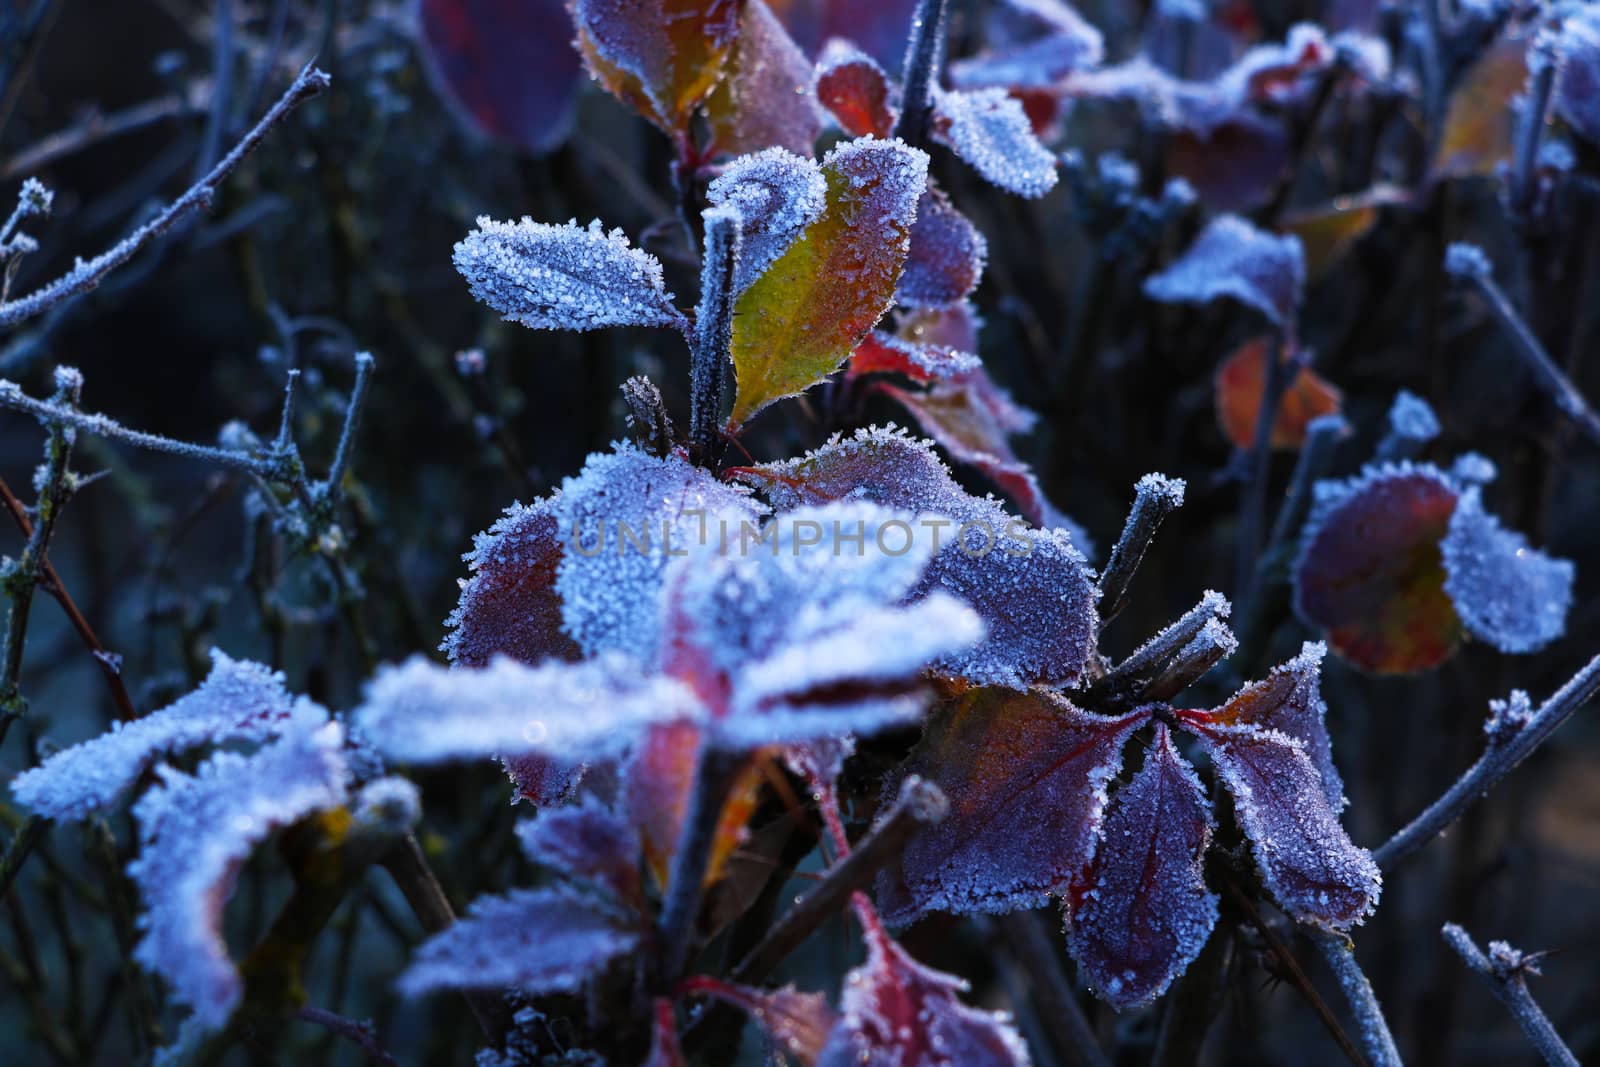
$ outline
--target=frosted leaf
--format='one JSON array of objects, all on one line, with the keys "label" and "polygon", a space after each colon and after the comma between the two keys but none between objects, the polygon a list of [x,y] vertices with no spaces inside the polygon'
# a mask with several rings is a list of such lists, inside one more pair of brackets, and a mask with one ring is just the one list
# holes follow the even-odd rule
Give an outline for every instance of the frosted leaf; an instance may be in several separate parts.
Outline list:
[{"label": "frosted leaf", "polygon": [[982,624],[970,609],[939,592],[899,606],[919,582],[933,554],[932,539],[909,537],[914,517],[857,501],[796,510],[777,516],[759,537],[750,533],[722,554],[684,560],[669,576],[668,618],[674,637],[666,653],[665,670],[694,687],[709,702],[717,742],[746,747],[876,731],[921,715],[923,701],[917,693],[921,671],[932,661],[966,648],[982,636]]},{"label": "frosted leaf", "polygon": [[1320,671],[1327,647],[1319,642],[1305,642],[1298,657],[1274,668],[1264,680],[1248,685],[1211,713],[1215,721],[1233,724],[1247,724],[1280,732],[1299,742],[1318,770],[1325,797],[1334,812],[1340,812],[1346,805],[1342,780],[1333,762],[1330,741],[1326,726],[1326,705],[1320,693]]},{"label": "frosted leaf", "polygon": [[1591,144],[1600,144],[1600,12],[1588,5],[1577,6],[1566,16],[1555,39],[1555,47],[1559,58],[1553,102],[1555,112]]},{"label": "frosted leaf", "polygon": [[487,531],[475,537],[473,550],[464,557],[472,574],[463,586],[458,604],[445,623],[451,631],[441,646],[455,665],[484,667],[494,655],[504,655],[532,665],[549,658],[576,659],[579,649],[561,629],[561,601],[553,586],[564,547],[551,497],[526,506],[515,504]]},{"label": "frosted leaf", "polygon": [[1227,296],[1258,310],[1275,324],[1292,332],[1306,276],[1300,240],[1292,235],[1275,235],[1259,229],[1241,217],[1222,214],[1211,221],[1187,250],[1164,270],[1146,279],[1144,290],[1148,297],[1163,302],[1206,303]]},{"label": "frosted leaf", "polygon": [[815,72],[815,90],[818,100],[833,116],[848,135],[858,137],[869,135],[888,138],[897,118],[888,77],[876,61],[847,41],[835,37],[827,42],[817,60]]},{"label": "frosted leaf", "polygon": [[606,233],[597,219],[584,229],[573,221],[561,226],[536,223],[526,217],[519,222],[499,222],[484,216],[477,219],[478,228],[455,246],[454,262],[475,298],[501,313],[506,319],[535,329],[590,330],[611,326],[666,326],[684,328],[687,322],[664,287],[661,264],[649,253],[632,247],[620,229]]},{"label": "frosted leaf", "polygon": [[552,868],[567,877],[602,887],[622,902],[638,906],[642,900],[639,866],[640,845],[636,833],[625,819],[607,809],[594,799],[587,796],[578,806],[545,810],[534,819],[518,824],[517,834],[524,853],[535,862]]},{"label": "frosted leaf", "polygon": [[816,1062],[817,1067],[1026,1067],[1031,1062],[1025,1046],[1006,1016],[970,1008],[959,997],[969,987],[961,978],[921,965],[885,934],[867,909],[867,960],[846,975],[841,998],[841,1016]]},{"label": "frosted leaf", "polygon": [[1440,546],[1457,505],[1459,488],[1437,468],[1420,463],[1372,465],[1352,480],[1318,482],[1294,570],[1295,610],[1307,623],[1323,628],[1334,651],[1366,670],[1382,673],[1409,673],[1437,666],[1452,654],[1461,639],[1461,621],[1444,587],[1445,575]]},{"label": "frosted leaf", "polygon": [[935,543],[939,549],[913,594],[918,596],[942,589],[973,607],[987,626],[987,639],[970,650],[942,657],[938,666],[981,684],[1071,684],[1085,668],[1097,631],[1094,590],[1083,561],[1069,534],[1059,529],[1038,530],[1007,514],[993,498],[976,498],[962,490],[929,445],[892,428],[862,429],[851,437],[839,436],[799,459],[747,469],[740,476],[763,489],[780,510],[837,499],[860,499],[919,515],[912,536]]},{"label": "frosted leaf", "polygon": [[1553,558],[1530,547],[1522,535],[1505,529],[1483,509],[1480,492],[1475,486],[1462,494],[1441,547],[1446,574],[1444,588],[1469,631],[1507,653],[1534,652],[1563,634],[1571,602],[1575,568],[1570,561]]},{"label": "frosted leaf", "polygon": [[1050,90],[1075,70],[1093,67],[1103,59],[1104,45],[1102,34],[1062,0],[1005,0],[991,7],[988,22],[988,48],[977,56],[951,63],[949,73],[952,84],[962,88],[999,87],[1011,89]]},{"label": "frosted leaf", "polygon": [[916,220],[912,227],[908,257],[895,292],[896,301],[904,306],[942,308],[961,302],[975,290],[982,276],[987,256],[987,243],[983,236],[938,187],[930,182],[918,205]]},{"label": "frosted leaf", "polygon": [[1370,853],[1352,843],[1327,800],[1320,775],[1302,745],[1282,732],[1245,725],[1204,725],[1190,718],[1181,720],[1209,752],[1224,784],[1233,796],[1236,816],[1250,842],[1263,883],[1274,899],[1292,918],[1341,930],[1360,922],[1375,909],[1382,879]]},{"label": "frosted leaf", "polygon": [[802,1064],[815,1064],[836,1022],[836,1017],[824,994],[800,992],[790,985],[775,990],[761,989],[710,979],[690,979],[689,983],[694,990],[742,1008],[774,1043]]},{"label": "frosted leaf", "polygon": [[693,693],[677,682],[641,670],[637,662],[613,653],[578,663],[549,662],[535,668],[501,657],[480,669],[446,669],[417,655],[399,666],[381,668],[370,684],[355,720],[369,740],[388,758],[403,763],[430,764],[536,753],[572,760],[618,756],[651,723],[697,718],[703,712]]},{"label": "frosted leaf", "polygon": [[1045,196],[1057,182],[1055,157],[1039,141],[1020,102],[1001,89],[982,89],[971,91],[937,91],[934,98],[933,130],[936,138],[951,148],[989,182],[1010,192],[1030,199]]},{"label": "frosted leaf", "polygon": [[[878,877],[878,901],[891,923],[909,922],[930,911],[1002,913],[1043,904],[1049,894],[1064,895],[1090,861],[1100,832],[1107,793],[1121,766],[1123,747],[1132,733],[1149,720],[1144,710],[1113,718],[1084,712],[1057,694],[1039,688],[1024,692],[996,688],[969,690],[931,719],[923,741],[897,773],[897,781],[916,774],[938,786],[950,803],[946,818],[915,835],[900,857]],[[896,796],[897,782],[886,784],[885,796]]]},{"label": "frosted leaf", "polygon": [[1206,889],[1202,867],[1214,824],[1206,793],[1194,770],[1173,747],[1167,727],[1159,724],[1141,771],[1112,798],[1099,845],[1084,886],[1074,892],[1069,924],[1069,947],[1083,970],[1083,977],[1099,995],[1120,1010],[1144,1006],[1161,996],[1202,950],[1218,917],[1218,898]]},{"label": "frosted leaf", "polygon": [[734,284],[736,294],[741,293],[790,247],[826,208],[826,181],[816,163],[778,147],[735,159],[707,186],[706,199],[711,206],[731,205],[738,209],[741,219],[741,244]]},{"label": "frosted leaf", "polygon": [[740,22],[739,34],[726,74],[703,106],[712,131],[712,145],[708,154],[724,153],[739,154],[777,146],[809,156],[824,123],[812,89],[812,65],[764,0],[746,0]]},{"label": "frosted leaf", "polygon": [[553,805],[567,798],[576,788],[584,774],[584,765],[535,753],[525,753],[517,755],[501,757],[501,763],[514,788],[516,801],[527,801],[538,807]]},{"label": "frosted leaf", "polygon": [[444,990],[515,989],[534,996],[575,991],[617,957],[634,951],[640,942],[634,919],[570,888],[515,890],[505,895],[480,897],[472,904],[466,916],[419,946],[397,984],[402,995],[416,997]]},{"label": "frosted leaf", "polygon": [[566,479],[552,506],[565,547],[554,586],[563,603],[564,628],[588,655],[607,650],[623,651],[646,663],[654,657],[660,635],[658,608],[662,575],[671,559],[701,545],[718,543],[729,529],[736,538],[742,521],[754,521],[763,511],[742,489],[728,485],[678,455],[658,458],[620,441],[610,453],[592,453],[578,477]]},{"label": "frosted leaf", "polygon": [[37,767],[18,774],[10,784],[19,805],[41,816],[62,821],[81,819],[114,806],[148,769],[161,758],[207,744],[259,741],[326,721],[326,711],[307,700],[292,698],[285,688],[283,675],[257,663],[234,660],[213,648],[211,673],[196,689],[165,708],[130,722],[115,722],[107,733],[51,755]]},{"label": "frosted leaf", "polygon": [[233,890],[237,872],[257,844],[274,831],[316,811],[343,804],[348,770],[340,752],[344,733],[337,723],[292,732],[248,756],[225,752],[211,756],[191,776],[163,766],[158,784],[143,795],[132,811],[139,826],[140,851],[127,869],[148,909],[138,920],[142,934],[134,959],[169,983],[177,1000],[193,1010],[195,1027],[210,1031],[223,1027],[242,997],[242,981],[228,953],[221,926],[224,907]]},{"label": "frosted leaf", "polygon": [[896,333],[874,331],[853,351],[848,370],[850,378],[873,373],[900,373],[922,382],[954,377],[981,368],[981,359],[970,352],[935,344],[919,344],[908,340]]}]

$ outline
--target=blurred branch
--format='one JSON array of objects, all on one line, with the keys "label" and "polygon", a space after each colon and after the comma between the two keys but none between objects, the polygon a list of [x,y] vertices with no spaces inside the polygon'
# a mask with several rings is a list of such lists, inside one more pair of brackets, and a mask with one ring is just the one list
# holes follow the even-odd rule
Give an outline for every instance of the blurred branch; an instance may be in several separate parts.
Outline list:
[{"label": "blurred branch", "polygon": [[64,158],[103,142],[140,130],[164,120],[202,113],[200,109],[180,95],[171,94],[107,114],[93,111],[74,123],[11,155],[0,168],[0,181],[8,181],[37,172]]},{"label": "blurred branch", "polygon": [[353,1020],[326,1010],[310,1006],[300,1008],[296,1018],[321,1026],[349,1040],[358,1046],[369,1061],[388,1067],[395,1067],[398,1061],[378,1044],[371,1021]]},{"label": "blurred branch", "polygon": [[1459,925],[1448,923],[1442,927],[1442,936],[1472,970],[1485,980],[1496,997],[1508,1008],[1531,1042],[1551,1067],[1580,1067],[1579,1060],[1565,1044],[1528,989],[1525,980],[1527,974],[1539,975],[1538,954],[1524,954],[1503,942],[1490,942],[1488,957],[1479,949],[1469,934]]},{"label": "blurred branch", "polygon": [[1600,690],[1600,654],[1581,669],[1508,737],[1492,737],[1485,752],[1436,802],[1372,853],[1375,860],[1385,872],[1425,845],[1455,822],[1469,806],[1482,797],[1552,735],[1559,727]]},{"label": "blurred branch", "polygon": [[1063,969],[1058,954],[1049,946],[1060,937],[1053,938],[1037,912],[1017,911],[1000,918],[998,922],[1010,951],[1027,974],[1032,995],[1039,1008],[1040,1021],[1051,1037],[1057,1050],[1064,1053],[1079,1067],[1111,1067],[1111,1061],[1106,1055]]},{"label": "blurred branch", "polygon": [[126,263],[148,244],[167,233],[192,213],[209,208],[218,185],[231,175],[245,157],[297,106],[324,91],[329,85],[329,76],[313,67],[306,67],[251,131],[199,181],[152,220],[137,229],[117,245],[91,260],[80,263],[65,275],[19,299],[0,304],[0,328],[12,327],[61,303],[96,288],[107,274]]}]

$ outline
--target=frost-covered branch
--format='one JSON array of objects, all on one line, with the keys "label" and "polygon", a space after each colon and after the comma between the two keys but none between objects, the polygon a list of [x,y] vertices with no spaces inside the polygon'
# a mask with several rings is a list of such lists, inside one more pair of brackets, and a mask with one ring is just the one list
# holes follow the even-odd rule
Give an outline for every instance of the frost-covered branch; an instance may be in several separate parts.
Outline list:
[{"label": "frost-covered branch", "polygon": [[1373,1067],[1401,1067],[1403,1062],[1379,1002],[1368,978],[1355,957],[1352,944],[1346,935],[1326,930],[1308,928],[1311,938],[1337,979],[1360,1029],[1362,1045]]},{"label": "frost-covered branch", "polygon": [[1101,592],[1100,614],[1102,627],[1118,615],[1126,605],[1129,586],[1154,536],[1164,519],[1183,504],[1186,482],[1153,473],[1140,478],[1135,488],[1135,500],[1126,520],[1122,534],[1112,550],[1099,584]]},{"label": "frost-covered branch", "polygon": [[1546,1062],[1554,1067],[1579,1067],[1579,1060],[1565,1044],[1528,989],[1525,976],[1539,974],[1537,954],[1524,954],[1504,942],[1491,942],[1487,957],[1477,946],[1465,929],[1453,922],[1442,926],[1442,936],[1472,970],[1485,980],[1494,994],[1508,1009]]},{"label": "frost-covered branch", "polygon": [[[1457,820],[1471,804],[1483,796],[1553,734],[1569,718],[1600,690],[1600,656],[1596,656],[1535,711],[1516,699],[1497,703],[1489,725],[1489,741],[1485,753],[1431,806],[1372,853],[1380,867],[1387,870],[1431,841]],[[1523,707],[1527,715],[1506,716],[1506,708]]]},{"label": "frost-covered branch", "polygon": [[911,837],[923,827],[942,820],[948,809],[948,801],[935,784],[914,776],[906,780],[892,809],[844,858],[831,867],[822,881],[797,902],[741,961],[730,976],[733,981],[748,984],[760,984],[827,919],[842,909],[854,893],[865,889],[888,863],[900,854]]},{"label": "frost-covered branch", "polygon": [[1224,622],[1231,614],[1231,604],[1225,596],[1215,591],[1207,591],[1198,604],[1142,645],[1092,686],[1085,700],[1097,707],[1133,706],[1166,698],[1152,694],[1157,689],[1170,695],[1182,689],[1183,678],[1196,679],[1231,650],[1232,636]]},{"label": "frost-covered branch", "polygon": [[335,455],[324,483],[326,496],[337,499],[342,493],[342,484],[352,456],[356,436],[370,387],[372,373],[375,368],[375,360],[369,352],[358,352],[355,357],[355,379],[347,406],[343,426]]},{"label": "frost-covered branch", "polygon": [[355,1043],[370,1062],[392,1067],[398,1063],[378,1042],[371,1022],[367,1020],[354,1020],[324,1009],[308,1006],[300,1008],[296,1018],[320,1026]]},{"label": "frost-covered branch", "polygon": [[1037,912],[1016,911],[998,920],[1011,953],[1027,973],[1031,992],[1039,1009],[1043,1027],[1079,1067],[1110,1067],[1110,1063],[1064,972],[1059,958],[1051,943],[1060,935],[1046,927]]},{"label": "frost-covered branch", "polygon": [[1546,39],[1537,36],[1527,55],[1529,73],[1527,94],[1521,99],[1521,108],[1516,134],[1515,154],[1509,178],[1508,199],[1513,218],[1526,221],[1532,210],[1537,189],[1537,173],[1539,150],[1555,84],[1558,61]]},{"label": "frost-covered branch", "polygon": [[152,220],[141,226],[112,248],[89,261],[80,261],[72,270],[50,283],[19,299],[0,304],[0,328],[10,327],[44,312],[64,301],[93,289],[111,272],[129,261],[148,244],[165,234],[194,212],[208,209],[218,186],[288,113],[300,104],[324,91],[330,83],[329,75],[309,65],[297,77],[286,92],[236,146],[199,181]]},{"label": "frost-covered branch", "polygon": [[900,115],[893,134],[912,147],[924,147],[927,142],[943,44],[946,0],[919,0],[913,19],[905,64]]},{"label": "frost-covered branch", "polygon": [[723,406],[723,389],[732,341],[736,273],[741,251],[742,219],[736,206],[721,206],[705,212],[701,293],[691,348],[691,408],[689,442],[695,461],[714,470],[718,457],[718,428]]},{"label": "frost-covered branch", "polygon": [[1448,247],[1445,259],[1445,269],[1450,275],[1474,288],[1484,300],[1494,318],[1513,343],[1513,349],[1532,372],[1538,384],[1551,398],[1560,410],[1576,423],[1581,431],[1594,442],[1600,443],[1600,419],[1573,383],[1558,366],[1493,278],[1492,264],[1480,247],[1456,242]]}]

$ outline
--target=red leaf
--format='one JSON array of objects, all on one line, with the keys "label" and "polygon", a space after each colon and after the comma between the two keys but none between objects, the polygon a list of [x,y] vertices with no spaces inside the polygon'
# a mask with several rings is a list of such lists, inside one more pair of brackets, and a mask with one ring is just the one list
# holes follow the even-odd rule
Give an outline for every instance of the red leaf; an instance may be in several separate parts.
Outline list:
[{"label": "red leaf", "polygon": [[581,78],[581,61],[570,40],[570,23],[564,0],[420,0],[419,35],[427,68],[448,98],[477,129],[538,154],[552,151],[566,139]]},{"label": "red leaf", "polygon": [[506,655],[532,666],[548,658],[577,660],[580,650],[561,628],[561,598],[553,586],[562,557],[562,540],[551,499],[542,498],[527,506],[515,505],[487,531],[474,539],[474,549],[465,558],[472,576],[463,584],[459,604],[445,623],[451,630],[442,647],[454,665],[485,667],[494,655]]},{"label": "red leaf", "polygon": [[857,910],[866,928],[868,955],[866,962],[847,975],[842,1000],[843,1015],[817,1062],[819,1067],[1023,1067],[1030,1063],[1025,1046],[1004,1017],[970,1008],[958,996],[968,988],[962,979],[921,965],[887,936],[868,903],[858,899]]},{"label": "red leaf", "polygon": [[1159,724],[1142,770],[1113,797],[1094,864],[1070,911],[1069,944],[1093,989],[1119,1009],[1143,1006],[1160,997],[1203,949],[1218,916],[1217,897],[1206,890],[1202,865],[1214,825],[1207,796],[1193,769],[1173,747],[1167,727]]},{"label": "red leaf", "polygon": [[1378,467],[1349,482],[1319,487],[1319,499],[1303,535],[1301,553],[1295,568],[1296,611],[1308,622],[1324,630],[1329,644],[1344,658],[1371,672],[1410,673],[1437,666],[1453,653],[1462,636],[1462,623],[1445,588],[1446,572],[1440,547],[1458,503],[1458,491],[1441,472],[1428,466]]},{"label": "red leaf", "polygon": [[[1222,363],[1214,377],[1216,413],[1219,425],[1227,439],[1237,448],[1249,450],[1253,447],[1265,385],[1266,357],[1271,344],[1271,338],[1261,337],[1245,343]],[[1283,394],[1270,437],[1273,449],[1295,449],[1303,445],[1310,422],[1319,417],[1339,413],[1342,407],[1342,392],[1307,367],[1300,367]],[[1294,354],[1286,351],[1280,355],[1280,361],[1292,359]]]},{"label": "red leaf", "polygon": [[891,87],[886,74],[876,61],[847,41],[835,39],[828,42],[816,64],[815,89],[817,99],[832,115],[851,138],[871,135],[888,137],[898,115],[891,99]]},{"label": "red leaf", "polygon": [[775,990],[764,990],[722,981],[708,976],[695,976],[682,983],[685,990],[715,997],[741,1008],[764,1029],[771,1039],[807,1067],[816,1064],[837,1018],[822,993],[801,993],[791,985]]},{"label": "red leaf", "polygon": [[962,490],[926,442],[918,441],[892,429],[861,430],[854,437],[838,437],[803,458],[736,471],[743,480],[763,488],[779,510],[846,498],[858,498],[919,515],[928,514],[950,520],[941,528],[933,518],[923,519],[913,536],[941,538],[939,551],[913,595],[943,589],[969,604],[988,625],[988,637],[972,650],[943,657],[938,666],[982,684],[1068,684],[1081,674],[1096,636],[1095,595],[1080,556],[1064,532],[1029,529],[991,500],[975,498]]},{"label": "red leaf", "polygon": [[1294,919],[1343,929],[1361,921],[1375,909],[1383,879],[1369,853],[1352,843],[1327,799],[1323,779],[1301,743],[1280,732],[1247,725],[1225,726],[1205,723],[1203,715],[1180,713],[1180,722],[1203,743],[1233,797],[1237,820],[1250,840],[1263,883],[1280,906]]},{"label": "red leaf", "polygon": [[812,91],[812,65],[763,0],[747,0],[738,40],[726,75],[704,104],[713,136],[707,155],[722,153],[740,155],[771,147],[782,147],[809,158],[822,127],[822,117]]},{"label": "red leaf", "polygon": [[879,877],[879,902],[892,923],[908,922],[931,910],[964,913],[1005,911],[1041,905],[1050,894],[1063,895],[1080,878],[1093,853],[1110,784],[1120,768],[1124,743],[1149,717],[1143,710],[1112,719],[1082,711],[1058,694],[1040,689],[1023,691],[987,687],[962,693],[930,721],[923,741],[901,769],[900,776],[918,775],[937,784],[951,803],[946,818],[915,836],[900,858]]}]

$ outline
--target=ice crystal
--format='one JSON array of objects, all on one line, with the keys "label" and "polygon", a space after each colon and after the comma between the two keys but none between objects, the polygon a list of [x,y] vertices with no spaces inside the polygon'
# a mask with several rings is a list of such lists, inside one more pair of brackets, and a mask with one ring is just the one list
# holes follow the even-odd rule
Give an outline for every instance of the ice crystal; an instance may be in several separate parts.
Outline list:
[{"label": "ice crystal", "polygon": [[922,516],[913,534],[916,539],[932,539],[940,548],[915,592],[916,596],[942,588],[973,607],[987,625],[987,639],[968,651],[941,658],[940,665],[977,683],[1019,685],[1032,683],[1069,684],[1083,672],[1097,629],[1094,590],[1081,555],[1063,530],[1038,530],[1007,514],[993,498],[976,498],[962,490],[927,443],[909,437],[891,427],[859,430],[853,437],[838,436],[799,459],[750,469],[743,477],[762,488],[780,510],[837,499],[861,499]]},{"label": "ice crystal", "polygon": [[1153,299],[1166,302],[1206,303],[1225,296],[1255,308],[1278,326],[1292,330],[1305,279],[1304,259],[1298,236],[1269,234],[1236,215],[1222,215],[1212,220],[1187,250],[1164,270],[1146,279],[1145,293]]},{"label": "ice crystal", "polygon": [[1453,242],[1447,248],[1444,262],[1445,270],[1449,273],[1463,279],[1478,277],[1488,278],[1493,276],[1493,266],[1487,255],[1479,245],[1462,242]]},{"label": "ice crystal", "polygon": [[340,752],[344,733],[337,723],[294,731],[249,756],[228,752],[215,754],[190,775],[162,767],[160,782],[135,804],[141,851],[128,870],[148,908],[138,921],[143,934],[134,958],[169,982],[177,999],[192,1009],[196,1028],[212,1031],[224,1025],[241,998],[242,983],[222,936],[222,913],[240,867],[257,844],[276,829],[315,812],[344,802],[347,770]]},{"label": "ice crystal", "polygon": [[952,62],[949,73],[952,83],[961,88],[1002,87],[1010,89],[1052,90],[1071,72],[1097,65],[1103,57],[1104,45],[1102,34],[1062,0],[1004,0],[989,7],[987,28],[988,48],[977,56]]},{"label": "ice crystal", "polygon": [[40,766],[17,775],[11,786],[19,804],[38,815],[59,820],[77,820],[113,807],[148,768],[161,758],[203,745],[238,741],[255,742],[325,721],[328,713],[308,700],[290,697],[281,674],[259,664],[234,660],[213,648],[211,671],[199,687],[170,705],[133,722],[116,722],[109,732],[51,755]]},{"label": "ice crystal", "polygon": [[1536,711],[1528,692],[1516,688],[1504,699],[1493,699],[1489,701],[1490,713],[1484,724],[1484,732],[1491,746],[1503,744],[1519,735],[1531,722]]},{"label": "ice crystal", "polygon": [[624,651],[644,663],[654,655],[659,637],[658,605],[662,575],[671,559],[730,535],[737,539],[743,523],[754,521],[762,511],[746,492],[718,481],[714,476],[677,455],[657,459],[630,444],[618,442],[612,452],[592,454],[578,477],[566,479],[552,507],[565,548],[554,585],[563,605],[564,628],[587,655],[606,650]]},{"label": "ice crystal", "polygon": [[532,995],[574,991],[615,958],[636,949],[640,936],[631,917],[570,888],[515,890],[503,896],[479,897],[463,918],[420,945],[397,985],[405,996],[414,997],[442,990],[513,988]]},{"label": "ice crystal", "polygon": [[1141,771],[1114,795],[1086,886],[1076,894],[1070,916],[1069,945],[1089,982],[1103,998],[1120,1009],[1142,1006],[1161,996],[1202,950],[1218,917],[1218,897],[1206,890],[1202,866],[1214,824],[1205,791],[1193,769],[1174,748],[1167,728],[1159,725]]},{"label": "ice crystal", "polygon": [[950,201],[942,191],[931,183],[918,204],[916,220],[912,228],[908,257],[896,290],[895,299],[904,306],[940,308],[963,302],[977,286],[982,275],[987,255],[987,243],[979,231]]},{"label": "ice crystal", "polygon": [[940,91],[935,94],[934,128],[936,135],[989,182],[1005,190],[1027,198],[1043,197],[1057,182],[1055,158],[1039,141],[1020,103],[1003,89],[992,88],[969,91]]},{"label": "ice crystal", "polygon": [[474,296],[510,320],[535,329],[590,330],[610,326],[684,326],[686,322],[664,287],[661,263],[645,251],[631,247],[621,230],[605,232],[597,219],[584,229],[571,220],[564,226],[539,223],[525,217],[519,222],[500,222],[481,216],[476,229],[455,246],[454,261]]},{"label": "ice crystal", "polygon": [[826,207],[826,181],[816,162],[777,147],[735,159],[707,186],[706,201],[713,206],[729,205],[738,209],[741,219],[741,246],[734,281],[735,294],[742,293],[803,234],[807,227],[822,215]]},{"label": "ice crystal", "polygon": [[1526,653],[1540,648],[1564,634],[1567,614],[1572,602],[1573,563],[1551,557],[1530,547],[1522,535],[1505,529],[1483,509],[1480,492],[1475,486],[1462,493],[1441,546],[1446,575],[1444,587],[1469,631],[1505,652]]}]

